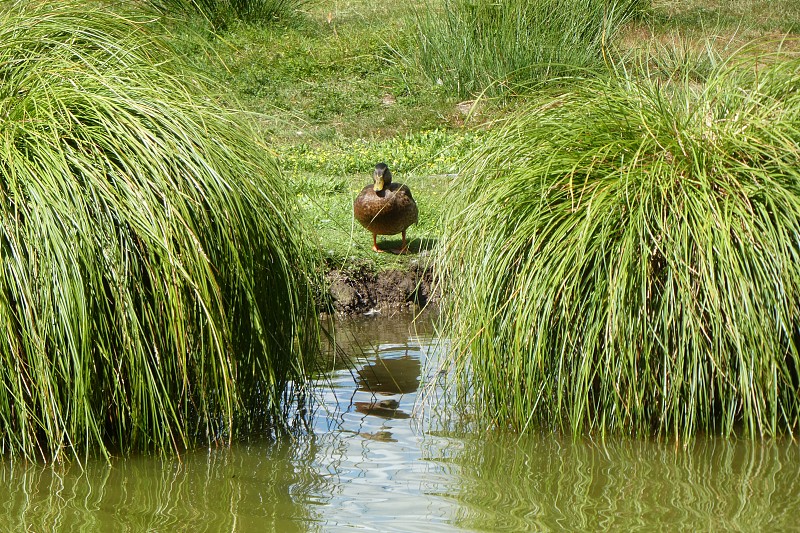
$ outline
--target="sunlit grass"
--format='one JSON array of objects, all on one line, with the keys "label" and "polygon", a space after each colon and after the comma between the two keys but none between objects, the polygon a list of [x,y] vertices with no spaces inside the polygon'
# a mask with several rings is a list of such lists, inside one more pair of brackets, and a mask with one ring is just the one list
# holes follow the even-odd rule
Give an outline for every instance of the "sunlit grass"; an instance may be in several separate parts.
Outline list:
[{"label": "sunlit grass", "polygon": [[457,183],[458,197],[449,204],[438,263],[448,320],[447,334],[455,344],[452,361],[468,402],[491,423],[521,431],[537,425],[578,433],[588,431],[687,436],[704,429],[729,435],[740,428],[754,436],[797,431],[800,400],[797,394],[800,297],[800,59],[761,58],[757,68],[719,66],[703,83],[687,75],[671,81],[638,79],[623,75],[610,81],[575,80],[569,93],[541,97],[508,121],[473,155],[469,172]]},{"label": "sunlit grass", "polygon": [[634,61],[645,67],[639,75],[679,78],[685,74],[696,80],[702,80],[725,61],[739,61],[743,58],[763,57],[776,52],[792,53],[800,49],[800,5],[795,2],[768,2],[760,0],[745,0],[726,2],[703,0],[666,1],[655,0],[645,14],[622,29],[613,49],[616,63]]},{"label": "sunlit grass", "polygon": [[453,174],[458,172],[460,163],[469,152],[480,143],[480,132],[457,132],[445,130],[430,130],[383,139],[359,139],[337,145],[327,145],[320,143],[306,143],[284,148],[279,157],[281,165],[285,170],[293,172],[313,172],[336,176],[359,173],[367,173],[377,162],[384,161],[395,171],[406,173]]},{"label": "sunlit grass", "polygon": [[537,84],[584,70],[604,67],[604,50],[615,38],[620,28],[650,2],[643,0],[616,0],[611,2],[594,0],[515,0],[500,2],[485,0],[445,0],[441,2],[426,1],[417,11],[417,30],[419,41],[413,60],[427,77],[453,94],[465,97],[481,93],[499,95],[526,90]]},{"label": "sunlit grass", "polygon": [[677,29],[687,34],[698,33],[708,33],[711,28],[719,29],[723,28],[734,29],[741,31],[765,31],[779,33],[800,33],[800,4],[793,0],[652,0],[652,5],[648,16],[658,27]]},{"label": "sunlit grass", "polygon": [[220,108],[196,73],[183,72],[172,55],[148,29],[153,17],[126,17],[84,2],[21,3],[0,13],[0,264],[0,446],[4,452],[39,458],[134,449],[179,450],[195,442],[220,443],[248,430],[264,430],[285,424],[284,411],[302,390],[305,362],[316,342],[316,320],[309,279],[313,267],[294,204],[267,149],[242,116]]}]

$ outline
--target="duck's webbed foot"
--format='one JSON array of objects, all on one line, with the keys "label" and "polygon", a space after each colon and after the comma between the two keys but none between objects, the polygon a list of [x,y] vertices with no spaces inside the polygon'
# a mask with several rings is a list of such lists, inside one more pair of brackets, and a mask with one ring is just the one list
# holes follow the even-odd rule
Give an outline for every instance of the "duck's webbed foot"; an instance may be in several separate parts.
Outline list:
[{"label": "duck's webbed foot", "polygon": [[373,243],[372,250],[378,253],[383,253],[384,251],[385,250],[380,249],[377,244],[377,234],[373,234]]}]

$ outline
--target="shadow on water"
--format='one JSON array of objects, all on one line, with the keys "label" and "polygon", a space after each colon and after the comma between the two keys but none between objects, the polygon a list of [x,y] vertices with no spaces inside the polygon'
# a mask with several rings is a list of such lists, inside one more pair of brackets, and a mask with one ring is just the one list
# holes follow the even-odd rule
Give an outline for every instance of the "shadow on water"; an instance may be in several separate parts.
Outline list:
[{"label": "shadow on water", "polygon": [[520,436],[489,430],[466,434],[431,426],[417,415],[418,389],[446,346],[435,340],[430,316],[411,327],[409,315],[341,320],[334,331],[348,364],[330,357],[330,371],[319,378],[321,403],[313,420],[314,433],[286,440],[253,440],[224,449],[200,450],[185,454],[180,460],[141,456],[79,465],[39,466],[6,460],[0,464],[0,531],[186,531],[199,532],[330,531],[572,531],[733,530],[774,531],[795,530],[800,506],[800,445],[785,439],[766,442],[699,436],[684,447],[656,440],[611,438],[602,443],[542,433]]}]

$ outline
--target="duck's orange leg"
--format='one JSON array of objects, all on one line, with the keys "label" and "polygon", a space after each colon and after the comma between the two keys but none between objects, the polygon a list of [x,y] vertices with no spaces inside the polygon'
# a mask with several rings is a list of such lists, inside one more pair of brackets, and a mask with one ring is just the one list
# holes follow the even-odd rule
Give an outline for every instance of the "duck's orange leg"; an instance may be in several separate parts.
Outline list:
[{"label": "duck's orange leg", "polygon": [[378,252],[376,253],[381,253],[384,251],[378,247],[377,242],[377,235],[378,234],[374,233],[372,234],[373,238],[373,245],[372,247],[373,251]]},{"label": "duck's orange leg", "polygon": [[408,252],[408,249],[406,237],[406,230],[402,230],[402,242],[401,247],[398,253],[400,254],[404,254]]}]

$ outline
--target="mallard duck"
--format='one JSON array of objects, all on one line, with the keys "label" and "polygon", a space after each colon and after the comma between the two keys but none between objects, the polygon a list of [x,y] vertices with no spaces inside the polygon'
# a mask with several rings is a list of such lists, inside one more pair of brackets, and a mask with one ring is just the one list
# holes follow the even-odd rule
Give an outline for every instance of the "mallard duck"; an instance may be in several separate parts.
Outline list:
[{"label": "mallard duck", "polygon": [[407,252],[406,229],[418,221],[418,208],[409,188],[402,184],[392,183],[392,175],[386,163],[378,163],[373,173],[373,185],[368,185],[364,187],[357,197],[354,203],[354,215],[364,228],[371,232],[373,237],[373,251],[382,252],[377,243],[377,235],[394,235],[402,232],[402,244],[398,254]]}]

